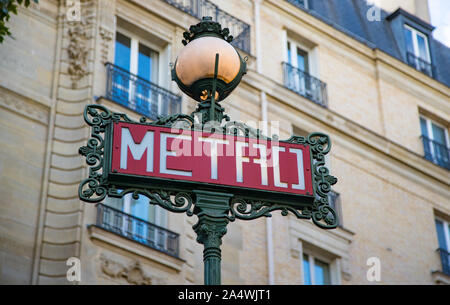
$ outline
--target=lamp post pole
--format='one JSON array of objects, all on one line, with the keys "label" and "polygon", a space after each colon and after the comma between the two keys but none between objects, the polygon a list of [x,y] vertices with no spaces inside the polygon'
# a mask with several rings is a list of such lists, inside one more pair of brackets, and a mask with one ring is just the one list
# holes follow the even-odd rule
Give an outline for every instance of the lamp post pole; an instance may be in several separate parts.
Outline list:
[{"label": "lamp post pole", "polygon": [[228,221],[227,216],[229,213],[230,200],[233,196],[232,194],[204,191],[194,191],[196,198],[196,202],[194,210],[194,214],[198,216],[198,222],[192,227],[197,234],[197,242],[204,245],[203,257],[204,263],[204,285],[221,285],[221,251],[220,247],[222,243],[222,237],[226,234]]}]

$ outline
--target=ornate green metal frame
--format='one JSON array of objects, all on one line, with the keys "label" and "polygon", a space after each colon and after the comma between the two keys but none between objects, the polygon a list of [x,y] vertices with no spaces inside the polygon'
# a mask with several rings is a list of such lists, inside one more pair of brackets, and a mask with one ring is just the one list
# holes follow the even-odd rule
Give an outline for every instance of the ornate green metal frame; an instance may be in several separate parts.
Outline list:
[{"label": "ornate green metal frame", "polygon": [[[134,122],[125,114],[111,112],[105,106],[95,104],[86,106],[84,113],[84,120],[91,128],[91,138],[87,141],[87,145],[79,148],[79,153],[84,156],[89,167],[89,177],[80,183],[78,193],[81,200],[91,203],[101,202],[108,196],[120,198],[129,193],[135,198],[142,195],[148,198],[150,204],[155,204],[172,212],[185,213],[189,216],[194,215],[197,198],[196,191],[205,189],[201,183],[188,185],[182,188],[172,184],[160,185],[162,184],[144,184],[122,184],[109,178],[111,150],[112,138],[112,125],[117,122],[139,123],[154,126],[205,131],[205,124],[195,122],[196,111],[192,115],[178,114],[159,118],[155,121],[149,122],[144,117],[138,122]],[[282,142],[309,145],[312,158],[312,170],[314,194],[310,195],[310,200],[296,204],[292,204],[282,199],[279,194],[273,193],[272,199],[264,200],[254,196],[247,196],[245,191],[235,194],[229,201],[229,207],[224,216],[229,222],[236,219],[251,220],[264,216],[271,217],[273,211],[280,211],[285,217],[289,212],[301,219],[311,219],[319,227],[325,229],[332,229],[338,227],[338,218],[336,212],[329,203],[328,194],[331,190],[331,186],[337,182],[336,178],[331,175],[325,165],[325,155],[331,150],[331,141],[327,135],[320,133],[313,133],[306,137],[294,136],[287,140]],[[214,127],[215,131],[230,135],[234,135],[271,140],[259,131],[239,122],[226,121],[226,123]],[[221,117],[228,120],[226,115]],[[266,198],[271,197],[270,192]]]}]

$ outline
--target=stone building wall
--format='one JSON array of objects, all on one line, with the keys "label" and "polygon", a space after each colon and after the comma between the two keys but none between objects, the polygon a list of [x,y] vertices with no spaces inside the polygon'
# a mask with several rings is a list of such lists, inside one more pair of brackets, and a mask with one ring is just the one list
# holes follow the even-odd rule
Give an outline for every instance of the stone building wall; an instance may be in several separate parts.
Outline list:
[{"label": "stone building wall", "polygon": [[[319,131],[330,135],[334,145],[330,159],[331,172],[340,179],[333,189],[341,195],[343,227],[330,231],[320,230],[307,221],[274,213],[272,220],[273,232],[274,280],[276,284],[302,284],[302,253],[315,253],[330,262],[334,284],[366,284],[367,258],[378,257],[382,261],[382,284],[434,284],[432,271],[441,270],[434,219],[436,214],[450,217],[450,172],[423,159],[423,148],[420,138],[419,113],[434,113],[446,122],[450,121],[450,89],[386,54],[368,47],[301,10],[296,10],[284,0],[246,1],[213,1],[225,11],[251,25],[251,53],[249,57],[249,70],[238,89],[222,104],[233,120],[259,122],[262,118],[261,91],[266,94],[268,105],[268,121],[280,121],[280,138],[287,139],[294,130]],[[87,176],[86,166],[77,149],[85,143],[90,133],[83,119],[84,105],[97,102],[117,112],[125,112],[136,120],[139,115],[105,98],[106,78],[105,62],[113,62],[115,34],[119,23],[125,20],[138,32],[158,39],[169,51],[170,62],[174,62],[181,48],[182,34],[196,19],[161,0],[81,0],[81,21],[68,21],[66,1],[40,0],[39,5],[19,10],[19,15],[11,18],[11,30],[16,39],[6,38],[0,50],[0,74],[9,76],[0,78],[0,210],[0,283],[66,284],[67,258],[81,258],[83,284],[201,284],[203,280],[202,246],[197,243],[192,227],[197,217],[169,214],[168,229],[180,234],[180,258],[175,258],[95,227],[97,211],[94,205],[79,202],[78,183]],[[249,222],[241,221],[230,223],[222,247],[222,278],[224,284],[267,284],[269,277],[266,218]],[[291,37],[314,49],[317,77],[328,84],[329,108],[323,108],[285,88],[282,67],[286,37]],[[254,2],[260,3],[261,50],[256,50]],[[196,105],[191,99],[183,97],[183,113],[191,112]],[[168,82],[167,89],[181,93],[173,82]],[[256,71],[257,61],[262,61],[262,74]]]}]

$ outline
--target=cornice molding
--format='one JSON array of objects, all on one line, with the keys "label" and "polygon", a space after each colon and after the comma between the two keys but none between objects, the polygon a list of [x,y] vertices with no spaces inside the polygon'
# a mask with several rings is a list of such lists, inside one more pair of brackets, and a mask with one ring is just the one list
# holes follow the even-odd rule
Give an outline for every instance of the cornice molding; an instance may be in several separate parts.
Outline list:
[{"label": "cornice molding", "polygon": [[395,70],[420,83],[434,90],[450,99],[450,88],[438,81],[417,70],[396,58],[389,55],[377,48],[373,50],[374,56],[374,60],[379,61],[384,63],[394,70]]}]

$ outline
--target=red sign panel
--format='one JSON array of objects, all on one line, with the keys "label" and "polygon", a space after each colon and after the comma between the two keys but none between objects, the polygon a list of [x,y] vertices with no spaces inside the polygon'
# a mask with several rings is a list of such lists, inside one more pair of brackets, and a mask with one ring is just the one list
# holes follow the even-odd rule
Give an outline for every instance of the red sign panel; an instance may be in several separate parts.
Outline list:
[{"label": "red sign panel", "polygon": [[310,146],[237,136],[218,134],[187,130],[174,129],[129,123],[120,122],[114,124],[111,163],[111,171],[115,173],[147,177],[170,179],[178,181],[187,181],[217,185],[287,193],[291,194],[312,196],[313,192],[311,168]]}]

